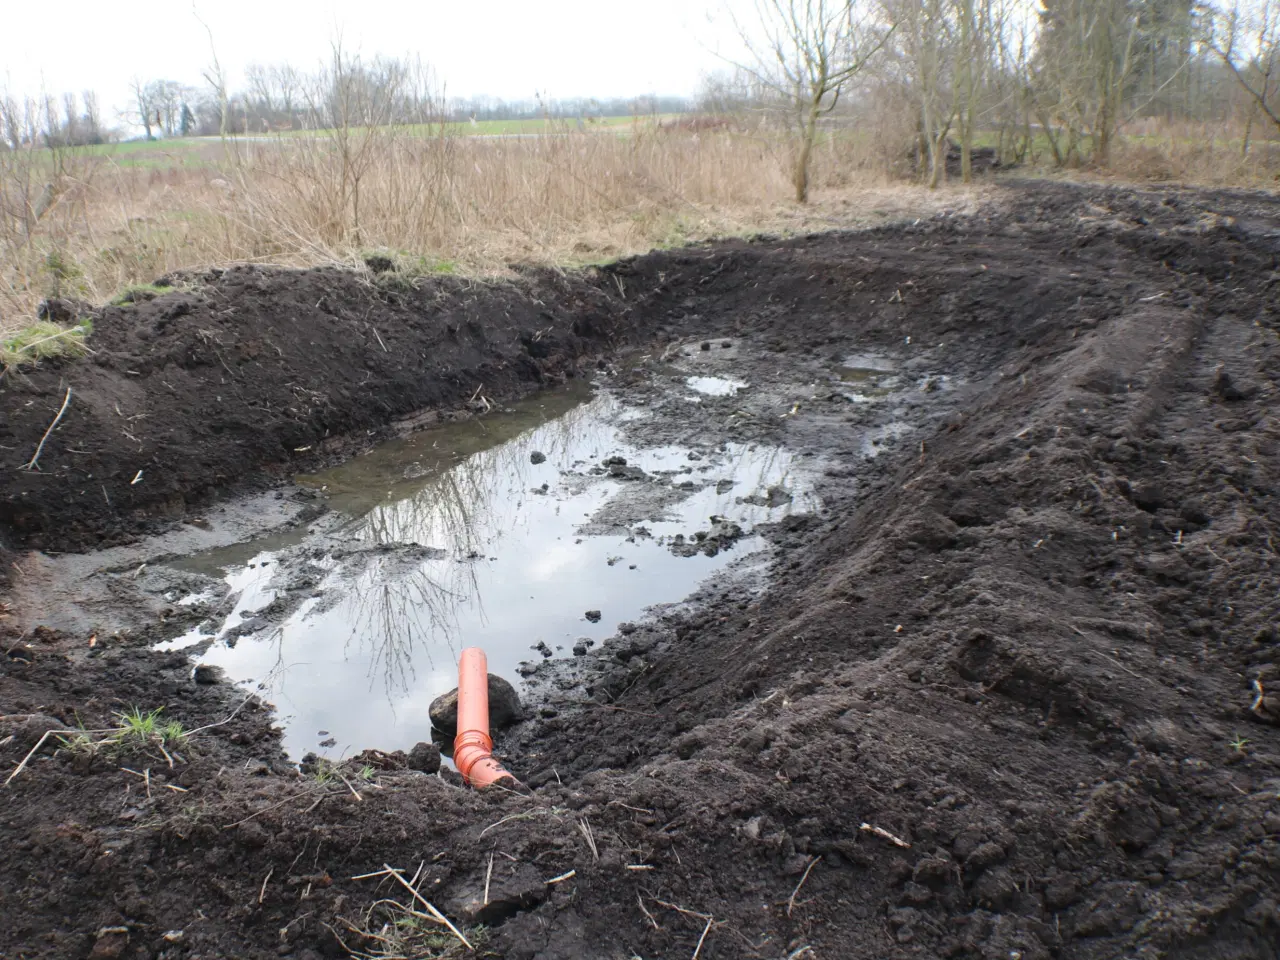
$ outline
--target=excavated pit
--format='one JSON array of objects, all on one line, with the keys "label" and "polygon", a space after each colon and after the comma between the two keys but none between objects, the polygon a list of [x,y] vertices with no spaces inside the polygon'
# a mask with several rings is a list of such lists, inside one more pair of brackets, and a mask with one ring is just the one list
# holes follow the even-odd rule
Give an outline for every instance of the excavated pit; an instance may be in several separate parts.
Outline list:
[{"label": "excavated pit", "polygon": [[[403,953],[459,955],[405,921],[416,901],[384,872],[397,867],[486,954],[505,957],[896,958],[1273,958],[1280,931],[1280,372],[1280,202],[1269,193],[1007,182],[978,213],[792,239],[768,237],[663,251],[586,272],[526,272],[502,284],[244,268],[198,275],[154,301],[96,312],[90,356],[0,380],[0,530],[7,546],[0,671],[0,760],[9,778],[0,825],[0,954],[18,956],[242,957],[387,955],[389,932],[419,936]],[[529,716],[503,734],[498,749],[530,793],[467,791],[428,748],[404,755],[458,646],[476,636],[524,687]],[[199,731],[184,741],[45,738],[50,728],[107,730],[135,706]],[[36,470],[20,472],[72,386],[75,393]],[[226,666],[228,678],[192,674],[198,660]],[[335,761],[298,770],[304,749]]]}]

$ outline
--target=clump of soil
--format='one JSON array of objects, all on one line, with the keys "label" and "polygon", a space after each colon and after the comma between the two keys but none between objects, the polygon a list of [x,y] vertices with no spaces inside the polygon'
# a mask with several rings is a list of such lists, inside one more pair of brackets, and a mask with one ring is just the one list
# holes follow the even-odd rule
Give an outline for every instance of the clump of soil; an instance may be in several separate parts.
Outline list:
[{"label": "clump of soil", "polygon": [[[395,867],[486,952],[515,959],[595,956],[1100,958],[1125,955],[1273,957],[1280,930],[1280,732],[1266,698],[1280,689],[1280,430],[1274,414],[1280,382],[1280,201],[1265,195],[1174,190],[1139,192],[1055,184],[1016,184],[977,217],[945,217],[863,233],[734,243],[640,257],[609,268],[626,282],[627,301],[613,300],[611,276],[582,301],[630,330],[838,359],[865,347],[939,351],[991,374],[933,434],[879,454],[880,479],[852,487],[847,464],[864,451],[831,449],[823,400],[767,426],[825,462],[824,515],[778,525],[769,585],[712,584],[689,613],[666,612],[571,661],[587,690],[564,691],[504,739],[505,761],[533,794],[470,793],[445,774],[345,766],[303,777],[283,762],[266,714],[252,701],[168,760],[155,749],[36,757],[8,788],[0,830],[0,952],[31,956],[332,956],[386,953],[398,907],[416,902],[384,868]],[[160,706],[190,729],[227,717],[239,700],[189,678],[183,657],[134,651],[114,639],[40,634],[7,638],[0,666],[0,760],[12,771],[49,722],[109,726],[118,709]],[[51,404],[58,374],[71,380],[96,366],[39,373]],[[143,363],[152,349],[140,341],[120,363]],[[48,422],[18,430],[23,448]]]}]

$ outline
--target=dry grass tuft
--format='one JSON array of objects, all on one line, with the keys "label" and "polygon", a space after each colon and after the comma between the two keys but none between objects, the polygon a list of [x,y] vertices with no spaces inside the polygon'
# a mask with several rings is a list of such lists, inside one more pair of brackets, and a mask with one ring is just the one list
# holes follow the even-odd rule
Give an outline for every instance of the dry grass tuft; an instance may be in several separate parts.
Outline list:
[{"label": "dry grass tuft", "polygon": [[1112,176],[1127,180],[1183,183],[1208,186],[1237,186],[1275,189],[1280,183],[1280,140],[1252,137],[1247,150],[1240,130],[1218,124],[1154,123],[1145,124],[1146,134],[1120,139],[1114,148],[1107,173]]}]

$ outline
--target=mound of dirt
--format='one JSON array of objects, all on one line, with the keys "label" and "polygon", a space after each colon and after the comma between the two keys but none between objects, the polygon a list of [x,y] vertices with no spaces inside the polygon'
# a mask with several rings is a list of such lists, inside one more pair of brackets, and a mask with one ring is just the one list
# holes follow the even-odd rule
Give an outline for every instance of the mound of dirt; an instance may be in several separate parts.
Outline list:
[{"label": "mound of dirt", "polygon": [[[0,528],[14,544],[61,551],[94,547],[174,522],[219,495],[265,485],[360,449],[398,418],[427,409],[433,416],[467,414],[573,376],[624,337],[619,309],[585,277],[532,271],[513,282],[482,283],[445,277],[409,279],[388,272],[373,276],[340,269],[289,270],[243,267],[169,279],[173,293],[93,312],[88,360],[48,363],[33,371],[11,372],[0,381]],[[21,471],[71,389],[70,403],[32,471]]]},{"label": "mound of dirt", "polygon": [[[485,954],[516,958],[667,956],[793,958],[1275,957],[1280,934],[1280,648],[1280,423],[1280,200],[1266,195],[1021,183],[976,217],[944,217],[862,233],[744,242],[650,255],[617,264],[580,300],[615,329],[750,341],[755,347],[836,357],[876,344],[944,352],[990,373],[964,406],[921,442],[880,453],[881,479],[855,489],[816,404],[774,424],[792,449],[822,457],[824,515],[776,526],[771,580],[762,592],[737,581],[714,582],[688,614],[663,614],[568,662],[586,671],[586,690],[562,691],[504,740],[505,759],[533,794],[471,793],[446,776],[349,766],[301,777],[283,761],[267,715],[251,699],[229,723],[203,730],[164,755],[153,742],[78,746],[36,758],[9,784],[0,830],[0,952],[24,956],[247,957],[464,954],[447,932],[426,952],[427,907],[385,870],[392,866]],[[117,639],[37,634],[9,639],[0,669],[0,760],[12,771],[50,723],[106,727],[124,706],[159,705],[190,729],[223,720],[240,700],[189,680],[183,657],[134,650]],[[574,330],[568,309],[560,320],[565,356],[606,339]]]}]

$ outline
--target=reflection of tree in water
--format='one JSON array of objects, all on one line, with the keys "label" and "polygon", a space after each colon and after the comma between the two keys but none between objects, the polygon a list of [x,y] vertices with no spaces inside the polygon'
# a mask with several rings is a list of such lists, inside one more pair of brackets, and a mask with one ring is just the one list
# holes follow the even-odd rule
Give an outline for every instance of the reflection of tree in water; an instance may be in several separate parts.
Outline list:
[{"label": "reflection of tree in water", "polygon": [[[443,643],[456,660],[454,639],[458,631],[458,611],[464,603],[477,602],[479,597],[473,564],[448,559],[441,561],[418,561],[416,569],[393,569],[397,564],[380,557],[374,559],[349,585],[349,592],[342,606],[343,619],[352,626],[347,646],[353,641],[370,652],[369,674],[371,679],[381,674],[389,696],[396,690],[406,689],[414,674],[413,657],[419,649],[426,653],[428,666],[434,670],[433,647]],[[446,585],[446,578],[455,582]]]},{"label": "reflection of tree in water", "polygon": [[771,487],[781,487],[793,496],[793,500],[777,507],[754,506],[771,517],[778,510],[784,516],[796,510],[807,511],[816,507],[810,483],[794,471],[795,461],[794,455],[780,446],[731,444],[721,453],[722,459],[706,476],[732,479],[736,482],[722,494],[717,494],[714,510],[715,514],[740,519],[746,508],[740,501],[745,497],[765,495]]},{"label": "reflection of tree in water", "polygon": [[[390,552],[360,551],[351,559],[363,566],[342,571],[348,593],[341,603],[341,616],[352,627],[349,641],[371,651],[370,675],[382,674],[389,694],[407,687],[414,674],[414,659],[419,649],[426,654],[429,668],[435,668],[434,650],[443,646],[455,661],[460,611],[468,606],[485,619],[475,566],[497,550],[504,535],[525,521],[521,509],[533,486],[531,452],[540,450],[550,461],[567,463],[605,450],[617,437],[608,420],[617,403],[603,396],[497,446],[475,453],[451,468],[432,476],[410,497],[376,507],[346,529],[348,533],[370,545],[389,545]],[[445,549],[446,557],[426,560],[403,546],[411,543]]]}]

